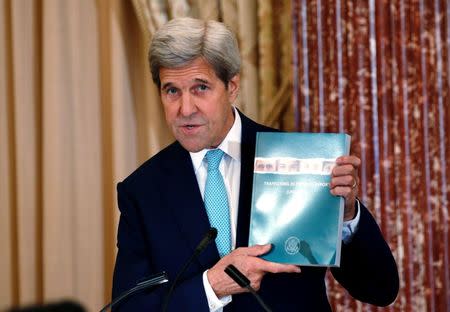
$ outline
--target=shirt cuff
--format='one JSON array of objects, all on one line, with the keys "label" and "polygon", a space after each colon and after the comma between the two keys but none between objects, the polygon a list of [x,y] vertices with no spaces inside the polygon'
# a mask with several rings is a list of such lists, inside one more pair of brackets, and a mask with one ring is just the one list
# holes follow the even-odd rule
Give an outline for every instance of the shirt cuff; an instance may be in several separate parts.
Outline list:
[{"label": "shirt cuff", "polygon": [[223,311],[223,307],[224,307],[232,301],[232,297],[231,295],[225,296],[219,299],[212,288],[207,277],[207,272],[206,270],[203,274],[203,284],[205,291],[208,303],[209,309],[210,312],[219,312]]},{"label": "shirt cuff", "polygon": [[360,203],[358,199],[356,199],[356,205],[357,213],[354,219],[348,221],[344,221],[343,223],[342,234],[342,239],[344,243],[345,244],[346,244],[350,243],[354,235],[358,228],[360,217]]}]

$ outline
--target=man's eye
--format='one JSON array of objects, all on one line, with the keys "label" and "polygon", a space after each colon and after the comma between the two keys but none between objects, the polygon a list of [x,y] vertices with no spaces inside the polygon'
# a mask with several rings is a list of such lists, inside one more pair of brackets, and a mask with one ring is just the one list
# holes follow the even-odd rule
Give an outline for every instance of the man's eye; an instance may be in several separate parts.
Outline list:
[{"label": "man's eye", "polygon": [[209,89],[208,86],[207,86],[203,84],[197,86],[197,90],[201,91],[205,91]]},{"label": "man's eye", "polygon": [[166,94],[171,95],[173,95],[177,93],[177,89],[175,88],[167,88],[166,90]]}]

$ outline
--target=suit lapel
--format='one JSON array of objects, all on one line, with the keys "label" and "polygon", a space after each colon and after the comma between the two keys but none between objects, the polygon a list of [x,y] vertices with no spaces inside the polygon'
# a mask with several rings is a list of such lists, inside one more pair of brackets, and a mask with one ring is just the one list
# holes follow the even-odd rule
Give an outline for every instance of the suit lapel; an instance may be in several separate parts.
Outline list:
[{"label": "suit lapel", "polygon": [[[189,153],[176,142],[176,150],[172,153],[173,159],[168,159],[167,166],[167,180],[173,187],[173,193],[168,196],[168,205],[177,226],[193,252],[211,226],[210,225],[198,185]],[[220,258],[215,244],[211,243],[198,258],[202,266],[209,267],[211,263],[215,263]]]},{"label": "suit lapel", "polygon": [[243,124],[241,147],[241,173],[240,190],[238,214],[236,247],[247,246],[249,233],[250,212],[253,172],[253,166],[254,144],[252,144],[248,131],[244,131],[244,122]]}]

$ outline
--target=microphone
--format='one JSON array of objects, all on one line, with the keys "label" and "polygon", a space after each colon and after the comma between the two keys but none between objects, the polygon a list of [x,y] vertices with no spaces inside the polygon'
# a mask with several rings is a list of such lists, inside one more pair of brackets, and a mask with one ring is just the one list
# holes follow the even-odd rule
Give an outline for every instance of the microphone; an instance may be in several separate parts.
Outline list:
[{"label": "microphone", "polygon": [[214,241],[217,236],[217,229],[212,227],[207,232],[195,249],[194,252],[188,260],[184,265],[175,278],[168,291],[163,304],[162,311],[165,312],[168,307],[170,297],[179,279],[193,261],[194,259],[198,257],[203,250],[208,246],[211,241]]},{"label": "microphone", "polygon": [[166,272],[161,272],[153,275],[149,278],[137,283],[136,286],[122,293],[111,302],[109,303],[100,310],[100,312],[104,312],[111,308],[111,309],[117,304],[121,301],[129,296],[130,296],[141,290],[142,290],[156,286],[168,282],[168,278]]},{"label": "microphone", "polygon": [[249,290],[255,297],[264,310],[268,312],[272,312],[272,310],[266,305],[262,299],[257,293],[254,288],[250,286],[250,280],[233,265],[231,264],[226,267],[224,271],[240,286]]}]

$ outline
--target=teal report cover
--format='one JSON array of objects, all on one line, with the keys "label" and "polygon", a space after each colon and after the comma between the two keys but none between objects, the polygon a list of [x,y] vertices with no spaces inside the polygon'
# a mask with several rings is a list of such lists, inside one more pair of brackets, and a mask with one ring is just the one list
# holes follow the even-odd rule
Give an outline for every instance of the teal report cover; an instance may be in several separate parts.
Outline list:
[{"label": "teal report cover", "polygon": [[338,133],[295,133],[261,132],[257,134],[254,170],[249,245],[272,243],[272,251],[261,257],[267,260],[275,262],[311,266],[339,266],[341,245],[342,227],[344,208],[344,199],[331,195],[329,186],[332,169],[335,165],[335,160],[340,156],[349,154],[350,146],[350,135]]}]

